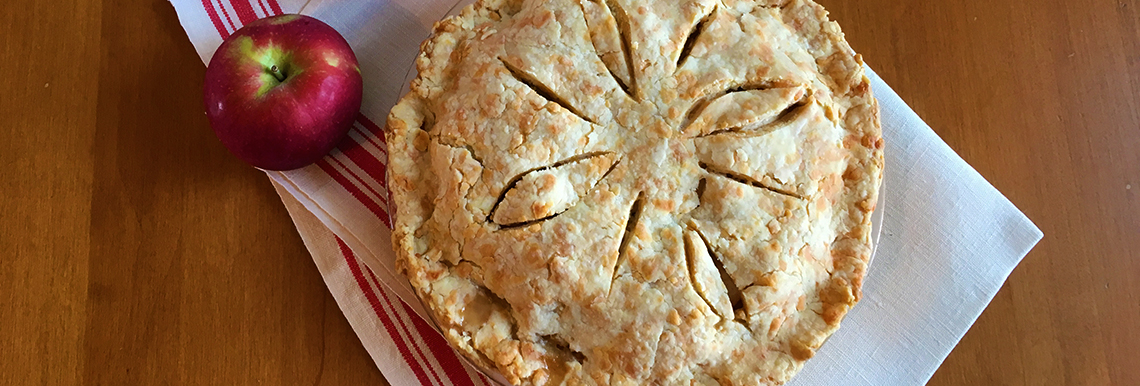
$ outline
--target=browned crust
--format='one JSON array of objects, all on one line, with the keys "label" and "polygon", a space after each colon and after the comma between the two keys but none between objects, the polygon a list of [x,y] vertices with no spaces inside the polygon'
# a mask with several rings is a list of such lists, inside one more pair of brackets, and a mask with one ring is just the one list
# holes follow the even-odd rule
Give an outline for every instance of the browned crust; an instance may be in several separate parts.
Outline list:
[{"label": "browned crust", "polygon": [[[743,346],[709,360],[709,337],[677,335],[677,326],[703,323],[714,314],[705,306],[673,308],[661,316],[666,324],[647,329],[655,347],[648,348],[658,360],[637,364],[636,349],[593,347],[584,354],[559,335],[525,337],[519,330],[520,322],[533,331],[533,316],[517,309],[523,306],[509,293],[497,294],[484,283],[515,280],[468,259],[491,246],[473,241],[489,236],[490,206],[464,201],[494,176],[484,169],[485,146],[432,130],[445,98],[460,80],[458,62],[470,48],[465,46],[486,39],[530,4],[520,0],[481,0],[460,14],[437,23],[431,38],[423,43],[417,66],[420,75],[389,117],[386,135],[389,148],[389,185],[396,208],[393,241],[397,262],[453,346],[480,366],[497,369],[513,383],[539,384],[561,380],[571,383],[669,382],[713,380],[747,384],[781,384],[795,374],[837,328],[844,315],[857,302],[871,252],[870,221],[882,176],[883,146],[877,106],[859,58],[846,43],[836,23],[828,21],[824,8],[808,0],[795,0],[781,4],[761,2],[754,5],[777,12],[795,41],[811,58],[809,86],[814,88],[825,115],[845,131],[842,140],[846,164],[841,174],[841,190],[827,203],[838,207],[831,218],[838,233],[818,258],[831,262],[824,281],[810,294],[818,303],[800,301],[801,312],[813,312],[818,318],[801,317],[778,342],[749,349]],[[650,262],[631,261],[625,249],[651,250],[653,234],[627,219],[634,212],[632,197],[620,203],[622,214],[613,227],[626,229],[626,236],[614,247],[613,284],[616,288],[619,265],[637,273],[639,263],[646,272],[662,269]],[[470,216],[453,218],[444,229],[429,224],[437,206],[470,209]],[[673,98],[686,99],[686,90],[701,93],[697,75],[687,78],[681,73]],[[632,76],[653,71],[643,58],[630,55]],[[616,196],[631,194],[603,183],[591,194],[604,196],[607,188]],[[618,122],[626,117],[602,113],[583,119]],[[685,17],[695,21],[710,14],[707,8],[686,12]],[[718,7],[744,9],[748,2],[723,1]],[[658,208],[685,204],[662,199],[648,202]],[[690,215],[695,230],[710,231],[700,217]],[[594,106],[586,106],[575,115],[596,114]],[[663,119],[680,118],[680,112],[664,111]],[[787,359],[755,360],[755,355],[770,355]],[[745,337],[767,335],[750,327]],[[457,221],[479,225],[465,228],[450,225]],[[583,105],[582,100],[565,100],[560,105]],[[706,355],[701,363],[690,363],[700,351]],[[615,169],[613,179],[632,172]],[[764,278],[762,283],[777,283],[779,278]],[[482,326],[507,326],[503,328],[477,330]],[[502,186],[487,186],[486,190],[498,192]],[[756,179],[754,185],[763,187],[768,182]],[[551,112],[554,118],[568,115],[563,112]],[[585,135],[586,144],[599,138]],[[644,203],[644,195],[638,193],[636,202]],[[485,309],[473,310],[475,304],[485,304]],[[749,328],[747,317],[738,323]],[[711,240],[711,249],[723,246]],[[454,189],[445,182],[460,183]],[[685,88],[686,80],[697,86]],[[474,317],[481,326],[471,326]]]}]

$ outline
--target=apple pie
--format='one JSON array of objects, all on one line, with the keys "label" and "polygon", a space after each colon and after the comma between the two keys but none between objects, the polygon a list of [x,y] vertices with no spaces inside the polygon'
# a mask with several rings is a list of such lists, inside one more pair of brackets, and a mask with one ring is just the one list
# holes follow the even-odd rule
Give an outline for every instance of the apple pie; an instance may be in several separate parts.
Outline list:
[{"label": "apple pie", "polygon": [[872,249],[870,227],[883,169],[883,144],[877,106],[861,61],[822,7],[810,0],[481,0],[458,15],[437,23],[416,62],[419,75],[388,117],[389,180],[395,216],[393,243],[400,267],[450,343],[474,363],[497,371],[514,384],[637,384],[778,385],[790,380],[825,342],[858,299]]}]

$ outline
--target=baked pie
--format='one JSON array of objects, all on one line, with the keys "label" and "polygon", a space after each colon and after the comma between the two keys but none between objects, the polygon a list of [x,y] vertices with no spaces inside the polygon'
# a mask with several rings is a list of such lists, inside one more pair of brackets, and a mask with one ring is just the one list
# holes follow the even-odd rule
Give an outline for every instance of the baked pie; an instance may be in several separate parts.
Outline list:
[{"label": "baked pie", "polygon": [[832,333],[858,298],[872,249],[870,231],[884,159],[878,109],[860,59],[821,6],[809,0],[655,0],[483,0],[437,25],[417,61],[418,77],[388,117],[389,183],[396,214],[393,241],[399,265],[450,343],[473,362],[498,371],[514,384],[636,384],[779,385],[791,379]]}]

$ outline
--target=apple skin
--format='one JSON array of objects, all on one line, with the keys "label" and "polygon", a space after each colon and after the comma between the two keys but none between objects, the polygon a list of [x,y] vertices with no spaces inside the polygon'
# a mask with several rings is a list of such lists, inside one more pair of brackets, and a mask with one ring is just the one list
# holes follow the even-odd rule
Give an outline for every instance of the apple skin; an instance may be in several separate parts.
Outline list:
[{"label": "apple skin", "polygon": [[255,21],[241,28],[224,41],[210,60],[205,76],[203,99],[210,124],[220,141],[237,157],[256,167],[267,170],[289,170],[302,167],[321,159],[342,140],[356,118],[361,104],[363,86],[357,58],[346,40],[330,26],[314,18],[301,15],[281,15]]}]

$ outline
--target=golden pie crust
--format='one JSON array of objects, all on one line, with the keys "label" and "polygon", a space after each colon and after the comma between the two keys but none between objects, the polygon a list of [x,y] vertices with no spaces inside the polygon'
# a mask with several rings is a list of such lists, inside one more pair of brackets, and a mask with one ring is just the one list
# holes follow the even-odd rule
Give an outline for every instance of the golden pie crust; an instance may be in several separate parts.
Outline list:
[{"label": "golden pie crust", "polygon": [[857,301],[871,252],[870,222],[884,164],[878,110],[860,59],[821,6],[809,0],[776,1],[483,0],[437,25],[417,61],[419,76],[388,117],[389,185],[396,210],[393,241],[399,265],[451,344],[472,361],[498,371],[515,384],[638,384],[779,385],[793,377],[839,325],[842,318]]}]

